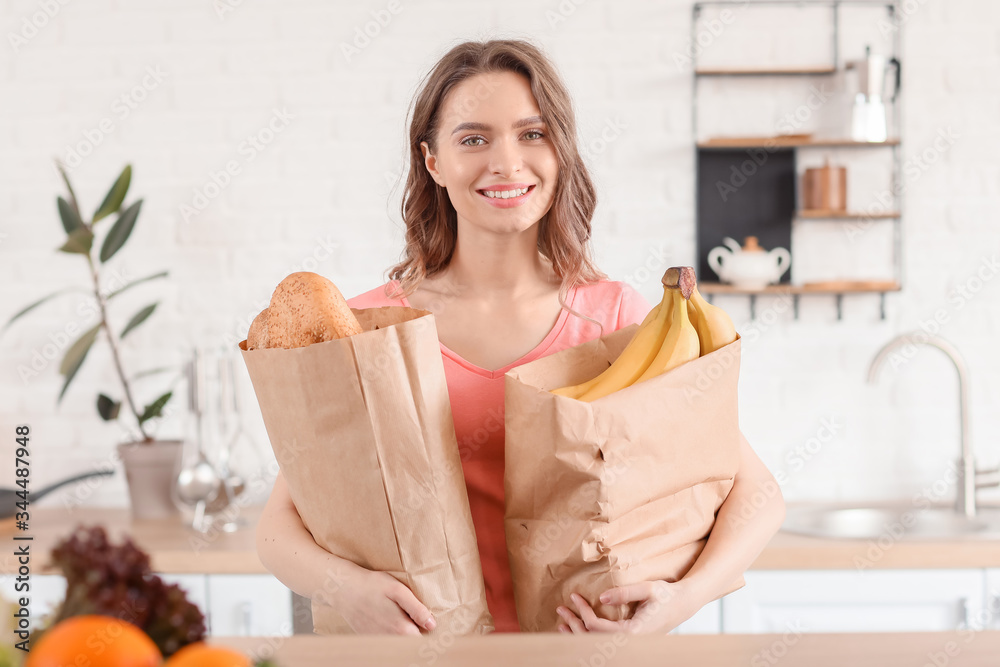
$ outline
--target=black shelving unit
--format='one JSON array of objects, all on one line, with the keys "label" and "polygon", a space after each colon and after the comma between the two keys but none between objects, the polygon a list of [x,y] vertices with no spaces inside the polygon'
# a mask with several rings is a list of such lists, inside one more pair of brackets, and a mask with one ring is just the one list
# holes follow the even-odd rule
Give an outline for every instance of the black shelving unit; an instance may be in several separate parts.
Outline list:
[{"label": "black shelving unit", "polygon": [[[838,283],[833,287],[790,285],[790,272],[783,276],[780,283],[761,290],[741,290],[723,284],[700,281],[700,289],[711,298],[716,293],[743,294],[750,298],[751,316],[755,316],[756,297],[761,294],[785,293],[792,295],[796,319],[800,295],[831,294],[836,296],[838,320],[842,317],[842,295],[850,293],[876,293],[880,295],[880,315],[884,320],[886,294],[902,289],[902,215],[900,201],[894,201],[894,210],[868,215],[862,212],[825,212],[802,211],[799,206],[797,165],[801,148],[842,148],[862,150],[890,150],[892,154],[892,190],[897,192],[901,176],[901,140],[894,136],[883,142],[868,142],[837,138],[814,138],[810,135],[699,139],[698,121],[699,83],[705,77],[775,77],[830,76],[840,71],[840,12],[843,5],[883,7],[890,22],[899,11],[895,2],[877,3],[860,0],[822,0],[811,2],[796,0],[758,0],[748,6],[741,0],[712,0],[694,3],[691,27],[692,43],[696,43],[699,19],[706,6],[740,6],[746,11],[760,6],[809,7],[829,7],[832,24],[829,64],[805,67],[725,68],[702,69],[698,67],[697,53],[693,54],[692,134],[696,143],[696,185],[695,210],[698,275],[714,276],[707,262],[708,251],[728,236],[741,241],[747,235],[756,235],[764,248],[791,247],[793,222],[815,219],[854,221],[861,220],[882,221],[893,225],[893,281]],[[892,127],[898,131],[901,104],[898,97],[892,105]],[[893,35],[893,56],[899,57],[899,29]]]}]

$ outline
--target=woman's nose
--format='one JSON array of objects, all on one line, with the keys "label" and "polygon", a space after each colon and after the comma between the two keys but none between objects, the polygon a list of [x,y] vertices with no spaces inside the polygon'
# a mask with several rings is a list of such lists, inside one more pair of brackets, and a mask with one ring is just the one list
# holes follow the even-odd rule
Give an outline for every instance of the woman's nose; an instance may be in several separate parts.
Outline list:
[{"label": "woman's nose", "polygon": [[509,177],[520,170],[522,163],[521,151],[516,141],[502,141],[494,144],[490,159],[490,172],[505,177]]}]

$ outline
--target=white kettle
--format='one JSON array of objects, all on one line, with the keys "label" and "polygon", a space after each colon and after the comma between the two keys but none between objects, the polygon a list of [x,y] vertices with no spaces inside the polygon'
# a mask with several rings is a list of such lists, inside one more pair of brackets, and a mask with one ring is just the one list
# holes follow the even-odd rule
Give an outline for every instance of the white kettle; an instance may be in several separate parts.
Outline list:
[{"label": "white kettle", "polygon": [[768,252],[758,245],[758,239],[754,236],[747,236],[743,247],[738,242],[729,237],[723,239],[724,246],[715,247],[708,254],[708,264],[718,275],[721,281],[746,289],[761,289],[770,284],[778,282],[783,274],[790,268],[790,252],[783,248],[776,248]]}]

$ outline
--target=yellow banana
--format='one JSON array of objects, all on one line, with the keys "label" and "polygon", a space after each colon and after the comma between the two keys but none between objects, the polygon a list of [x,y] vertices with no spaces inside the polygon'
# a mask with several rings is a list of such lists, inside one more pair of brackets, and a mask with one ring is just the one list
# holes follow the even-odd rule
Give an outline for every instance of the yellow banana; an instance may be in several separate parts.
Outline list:
[{"label": "yellow banana", "polygon": [[689,319],[687,306],[688,298],[692,292],[694,283],[693,270],[689,266],[680,269],[682,275],[677,288],[670,289],[672,298],[672,310],[670,326],[661,346],[656,355],[645,370],[635,382],[641,382],[666,372],[687,362],[699,358],[700,345],[697,331]]},{"label": "yellow banana", "polygon": [[695,287],[688,303],[688,314],[697,331],[700,342],[700,355],[705,355],[729,344],[736,340],[736,331],[732,321],[725,311],[720,308],[708,303]]},{"label": "yellow banana", "polygon": [[603,396],[626,386],[639,376],[654,356],[665,335],[671,309],[664,307],[664,302],[668,297],[665,287],[663,300],[651,310],[624,350],[608,369],[589,381],[576,385],[553,390],[552,393],[582,400],[594,400],[590,397],[584,398],[591,390]]},{"label": "yellow banana", "polygon": [[635,382],[654,358],[668,331],[671,309],[661,303],[656,318],[638,331],[629,344],[607,370],[597,377],[595,382],[578,396],[578,400],[590,402],[624,388]]}]

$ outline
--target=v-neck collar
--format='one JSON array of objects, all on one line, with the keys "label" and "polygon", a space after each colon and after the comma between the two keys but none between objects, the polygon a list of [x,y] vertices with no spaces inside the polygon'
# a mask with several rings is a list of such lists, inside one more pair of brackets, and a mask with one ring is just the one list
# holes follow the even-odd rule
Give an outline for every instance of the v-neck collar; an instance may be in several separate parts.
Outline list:
[{"label": "v-neck collar", "polygon": [[[505,373],[515,367],[542,356],[560,334],[569,316],[569,311],[563,307],[555,323],[543,340],[530,351],[518,359],[498,369],[491,370],[480,367],[470,362],[439,341],[442,353],[467,370],[488,379],[494,380],[503,377]],[[573,308],[577,292],[577,285],[570,289],[567,301],[569,307]],[[403,306],[412,307],[406,295],[401,295],[400,301]],[[393,289],[399,288],[399,284],[397,280],[391,280]]]}]

